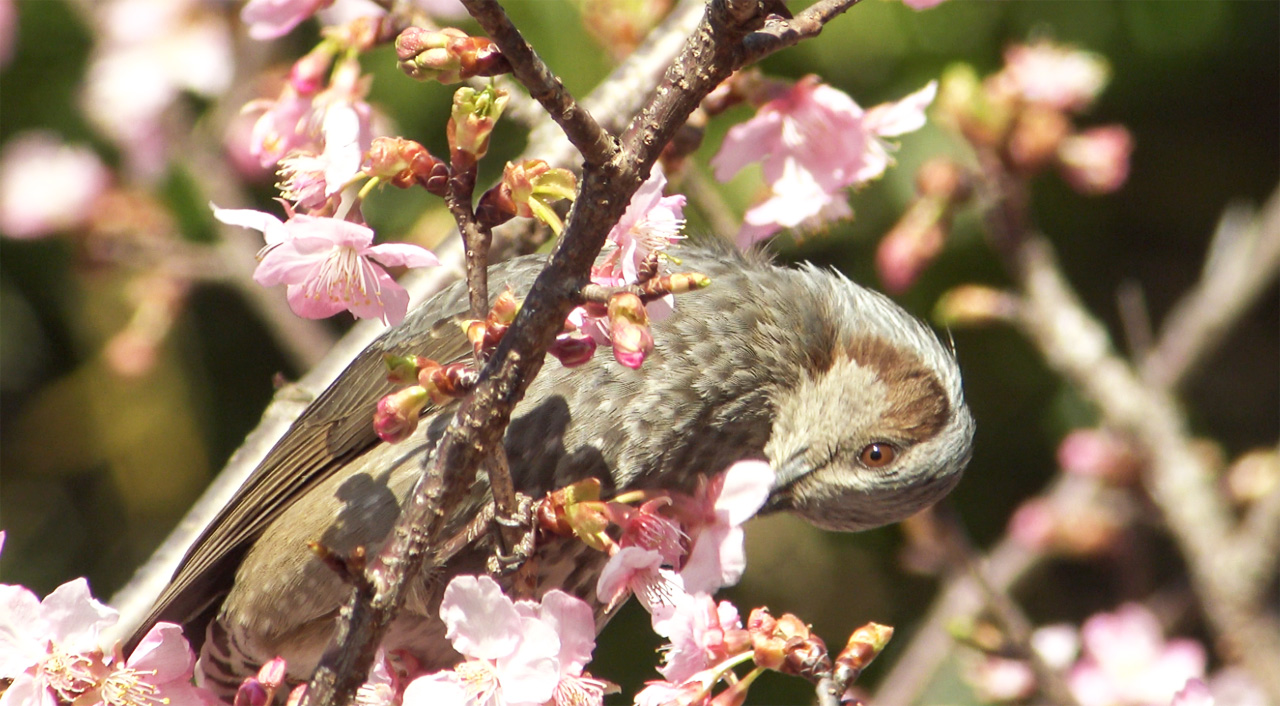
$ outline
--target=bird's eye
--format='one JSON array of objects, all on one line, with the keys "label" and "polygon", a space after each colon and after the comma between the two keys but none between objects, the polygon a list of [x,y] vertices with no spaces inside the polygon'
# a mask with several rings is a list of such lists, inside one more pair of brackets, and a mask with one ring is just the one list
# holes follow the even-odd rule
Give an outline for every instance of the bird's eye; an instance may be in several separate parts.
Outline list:
[{"label": "bird's eye", "polygon": [[878,468],[886,466],[895,460],[897,455],[897,450],[890,444],[883,442],[873,442],[862,449],[859,455],[859,459],[862,464],[870,468]]}]

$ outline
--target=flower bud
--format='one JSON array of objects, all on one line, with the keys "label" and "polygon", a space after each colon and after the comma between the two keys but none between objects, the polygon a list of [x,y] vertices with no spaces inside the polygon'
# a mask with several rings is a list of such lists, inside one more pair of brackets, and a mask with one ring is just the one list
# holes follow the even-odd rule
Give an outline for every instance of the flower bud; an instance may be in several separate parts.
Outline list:
[{"label": "flower bud", "polygon": [[418,384],[387,395],[379,400],[374,415],[374,428],[379,438],[389,443],[396,443],[410,436],[416,429],[422,411],[430,396],[428,390]]},{"label": "flower bud", "polygon": [[831,675],[832,663],[824,641],[816,635],[811,634],[805,638],[793,638],[787,641],[784,651],[785,661],[778,671],[785,674],[797,675],[812,681]]},{"label": "flower bud", "polygon": [[1066,115],[1056,109],[1033,105],[1022,111],[1010,134],[1005,148],[1008,161],[1014,169],[1024,174],[1031,174],[1041,169],[1057,155],[1060,146],[1071,130],[1071,124]]},{"label": "flower bud", "polygon": [[1099,195],[1113,192],[1119,189],[1127,180],[1133,143],[1130,133],[1123,126],[1111,125],[1092,129],[1063,139],[1058,147],[1057,156],[1064,177],[1075,190],[1085,195]]},{"label": "flower bud", "polygon": [[564,367],[576,367],[586,363],[593,357],[597,347],[596,341],[589,336],[575,332],[559,334],[549,348],[547,352],[557,358]]},{"label": "flower bud", "polygon": [[417,382],[418,372],[421,365],[420,361],[429,360],[418,356],[401,356],[385,353],[383,359],[388,370],[387,381],[396,384],[407,384]]},{"label": "flower bud", "polygon": [[653,337],[647,322],[642,324],[634,322],[628,318],[620,317],[611,319],[610,337],[612,341],[615,360],[622,365],[635,369],[639,368],[648,354],[652,352],[654,344]]},{"label": "flower bud", "polygon": [[881,241],[876,252],[876,268],[883,284],[890,293],[899,294],[906,291],[941,251],[949,230],[946,201],[935,197],[926,197],[916,200],[890,232]]},{"label": "flower bud", "polygon": [[447,126],[447,133],[454,165],[471,165],[487,153],[490,135],[497,120],[501,115],[509,99],[508,93],[490,85],[479,91],[469,87],[462,87],[455,91],[451,116]]},{"label": "flower bud", "polygon": [[263,664],[258,673],[257,679],[267,688],[273,691],[279,688],[284,682],[287,671],[287,665],[286,660],[282,657],[278,656]]},{"label": "flower bud", "polygon": [[244,680],[237,689],[233,701],[233,706],[268,706],[272,700],[272,696],[266,688],[257,678],[249,677]]},{"label": "flower bud", "polygon": [[890,626],[870,622],[855,630],[847,642],[846,646],[836,658],[834,677],[837,683],[846,686],[856,680],[862,672],[883,650],[893,635],[894,629]]},{"label": "flower bud", "polygon": [[366,155],[363,170],[366,175],[384,180],[400,188],[407,188],[415,183],[421,185],[432,193],[442,196],[446,193],[449,168],[443,161],[433,156],[420,144],[414,141],[395,137],[379,137],[374,139]]},{"label": "flower bud", "polygon": [[550,205],[561,200],[573,200],[576,192],[576,178],[569,170],[550,167],[544,160],[528,160],[518,163],[507,163],[501,183],[483,195],[476,216],[486,223],[497,224],[516,216],[535,218],[547,224],[558,236],[564,225]]},{"label": "flower bud", "polygon": [[436,80],[444,84],[456,83],[462,79],[461,48],[457,46],[461,40],[470,39],[466,33],[456,28],[445,28],[434,30],[414,26],[407,28],[398,35],[395,44],[399,66],[410,77],[420,80]]},{"label": "flower bud", "polygon": [[1018,310],[1018,301],[1015,296],[1004,291],[989,287],[977,285],[961,285],[946,292],[939,299],[934,308],[933,319],[940,326],[946,327],[961,326],[976,326],[1014,318]]}]

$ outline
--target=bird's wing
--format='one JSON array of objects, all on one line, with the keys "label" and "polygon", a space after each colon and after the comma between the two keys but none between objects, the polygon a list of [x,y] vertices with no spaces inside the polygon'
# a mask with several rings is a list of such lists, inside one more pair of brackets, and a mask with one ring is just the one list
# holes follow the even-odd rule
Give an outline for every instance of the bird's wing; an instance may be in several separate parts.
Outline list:
[{"label": "bird's wing", "polygon": [[[391,329],[358,355],[349,367],[305,410],[193,544],[171,580],[129,642],[131,648],[157,620],[186,624],[201,620],[231,586],[238,563],[253,541],[294,501],[379,443],[371,424],[377,401],[397,387],[387,380],[383,354],[422,355],[445,364],[465,359],[472,349],[457,321],[466,308],[465,289],[456,285],[417,308],[401,326]],[[540,256],[516,259],[490,271],[491,292],[509,283],[527,286],[542,263]],[[196,648],[203,640],[203,630],[188,631],[188,638]]]}]

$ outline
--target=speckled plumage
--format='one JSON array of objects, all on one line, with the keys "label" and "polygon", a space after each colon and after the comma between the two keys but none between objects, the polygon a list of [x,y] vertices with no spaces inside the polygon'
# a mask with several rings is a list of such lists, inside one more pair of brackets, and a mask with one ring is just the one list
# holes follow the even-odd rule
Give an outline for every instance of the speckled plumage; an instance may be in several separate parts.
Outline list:
[{"label": "speckled plumage", "polygon": [[[964,402],[954,357],[927,328],[882,296],[816,267],[789,269],[725,252],[680,247],[681,268],[710,275],[711,289],[680,297],[673,315],[654,325],[655,350],[639,371],[620,366],[603,350],[582,368],[566,369],[550,359],[516,410],[505,440],[517,489],[534,497],[587,476],[600,477],[609,491],[645,487],[690,487],[699,474],[714,474],[743,458],[768,458],[780,477],[766,509],[793,511],[824,527],[855,531],[902,519],[948,493],[968,458],[973,424]],[[229,668],[228,687],[255,663],[282,653],[297,677],[308,675],[328,639],[333,617],[348,591],[306,548],[314,540],[341,552],[382,542],[449,414],[438,414],[400,445],[378,444],[370,426],[373,404],[392,387],[384,379],[381,352],[414,353],[444,361],[462,358],[469,350],[452,318],[465,313],[467,292],[459,284],[430,300],[372,345],[299,419],[190,553],[151,618],[195,623],[218,612],[204,660],[211,677]],[[427,665],[445,666],[453,656],[436,616],[440,589],[452,574],[481,571],[493,548],[484,539],[451,558],[444,572],[416,586],[386,641],[389,647],[407,648]],[[542,591],[557,587],[590,596],[604,556],[573,542],[556,540],[539,546]],[[542,262],[529,256],[492,269],[490,291],[509,285],[522,295]],[[871,442],[889,443],[898,450],[898,459],[884,468],[867,468],[858,453]],[[460,529],[488,499],[482,476],[465,506],[451,509],[453,529]],[[223,629],[234,637],[230,650]]]}]

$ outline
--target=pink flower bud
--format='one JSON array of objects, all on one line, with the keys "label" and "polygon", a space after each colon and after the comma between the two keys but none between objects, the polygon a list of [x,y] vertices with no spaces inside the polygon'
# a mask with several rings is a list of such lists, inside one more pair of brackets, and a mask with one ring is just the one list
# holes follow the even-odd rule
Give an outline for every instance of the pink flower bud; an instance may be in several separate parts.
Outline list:
[{"label": "pink flower bud", "polygon": [[611,336],[615,360],[626,367],[637,369],[642,365],[644,360],[653,349],[654,343],[651,332],[647,324],[638,324],[622,317],[612,319]]},{"label": "pink flower bud", "polygon": [[487,152],[491,132],[509,100],[509,94],[490,85],[479,91],[469,87],[462,87],[455,92],[451,117],[447,125],[447,133],[454,165],[465,164],[482,158]]},{"label": "pink flower bud", "polygon": [[335,56],[336,46],[331,42],[322,42],[313,49],[295,62],[291,68],[289,76],[289,83],[299,95],[308,96],[318,93],[325,85],[328,78],[327,74]]},{"label": "pink flower bud", "polygon": [[271,693],[256,679],[251,677],[244,680],[238,688],[233,701],[233,706],[267,706],[271,701]]},{"label": "pink flower bud", "polygon": [[410,436],[416,429],[422,411],[430,396],[429,391],[420,385],[415,385],[387,395],[379,400],[374,414],[374,429],[381,439],[389,443],[396,443]]},{"label": "pink flower bud", "polygon": [[924,198],[916,201],[899,222],[881,241],[876,254],[876,267],[882,282],[888,291],[895,294],[905,292],[941,251],[949,228],[944,222],[945,201],[935,198]]},{"label": "pink flower bud", "polygon": [[274,690],[279,688],[284,682],[287,671],[287,665],[286,660],[282,657],[278,656],[262,665],[260,669],[257,677],[260,682],[269,689]]},{"label": "pink flower bud", "polygon": [[1018,301],[1014,295],[994,288],[977,285],[961,285],[945,292],[935,305],[933,317],[940,326],[973,326],[1011,319],[1018,313]]},{"label": "pink flower bud", "polygon": [[578,333],[566,333],[558,336],[548,349],[548,353],[557,358],[564,367],[575,367],[586,363],[592,358],[597,347],[597,343],[589,336]]},{"label": "pink flower bud", "polygon": [[1064,177],[1073,188],[1086,195],[1096,195],[1110,193],[1119,189],[1127,180],[1133,143],[1130,133],[1123,126],[1113,125],[1093,129],[1065,138],[1058,147],[1057,155]]}]

